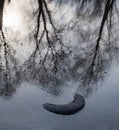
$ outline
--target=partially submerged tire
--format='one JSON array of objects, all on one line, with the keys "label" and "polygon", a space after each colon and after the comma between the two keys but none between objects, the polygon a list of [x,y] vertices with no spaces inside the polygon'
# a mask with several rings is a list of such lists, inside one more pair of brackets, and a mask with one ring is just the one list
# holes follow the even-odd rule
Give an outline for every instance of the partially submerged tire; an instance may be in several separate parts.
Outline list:
[{"label": "partially submerged tire", "polygon": [[74,114],[78,112],[83,109],[83,108],[85,105],[85,100],[81,95],[77,94],[75,94],[74,99],[73,101],[67,104],[59,105],[50,104],[50,103],[43,104],[44,109],[48,110],[49,111],[57,114],[68,115]]}]

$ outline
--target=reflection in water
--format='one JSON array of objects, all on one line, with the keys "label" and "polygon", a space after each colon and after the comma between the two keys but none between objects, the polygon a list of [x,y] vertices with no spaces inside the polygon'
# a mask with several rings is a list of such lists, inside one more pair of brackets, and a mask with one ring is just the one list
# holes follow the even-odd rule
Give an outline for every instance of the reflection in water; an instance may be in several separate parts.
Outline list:
[{"label": "reflection in water", "polygon": [[[55,21],[52,17],[49,6],[47,5],[60,2],[59,7],[66,5],[67,1],[63,3],[63,1],[55,1],[47,3],[45,0],[40,1],[38,0],[38,7],[34,8],[36,11],[37,16],[36,19],[36,29],[31,32],[35,34],[28,33],[33,41],[34,45],[34,49],[31,54],[27,58],[24,63],[20,64],[19,59],[15,57],[18,50],[11,45],[6,36],[9,30],[4,31],[3,26],[3,19],[4,0],[2,0],[0,10],[1,25],[0,23],[1,36],[0,41],[1,39],[1,52],[0,70],[1,76],[0,80],[1,84],[1,96],[10,95],[15,92],[16,87],[25,80],[34,82],[39,85],[42,83],[43,89],[47,89],[47,91],[55,95],[59,95],[61,91],[61,86],[71,80],[79,83],[78,91],[82,91],[82,96],[87,96],[92,93],[93,88],[92,86],[102,80],[103,81],[113,56],[112,52],[118,52],[117,37],[110,38],[111,31],[117,31],[115,30],[118,21],[114,21],[116,24],[112,29],[112,13],[117,9],[116,0],[100,1],[95,0],[92,3],[94,8],[91,11],[93,12],[89,15],[99,14],[100,10],[102,12],[102,16],[99,15],[97,19],[101,22],[101,25],[94,20],[96,26],[94,29],[91,24],[84,19],[82,17],[85,14],[82,12],[83,15],[80,14],[83,21],[79,22],[79,17],[72,20],[67,24],[63,23],[63,24],[59,26],[53,21]],[[85,4],[90,1],[84,0],[78,3],[81,11],[84,7],[89,5]],[[70,40],[66,38],[72,35]],[[78,46],[72,45],[71,41],[72,42]],[[58,29],[54,26],[56,25],[60,28]],[[32,3],[34,7],[36,3]],[[113,17],[117,17],[116,13]],[[107,28],[105,28],[106,24],[107,20]],[[88,29],[84,29],[88,27]],[[72,41],[71,39],[75,39]]]},{"label": "reflection in water", "polygon": [[[11,6],[12,1],[15,4],[15,0],[1,0],[0,3],[0,98],[0,105],[1,103],[0,112],[3,115],[1,121],[3,125],[0,127],[8,129],[4,122],[6,120],[11,123],[12,122],[17,128],[22,129],[21,125],[26,128],[24,123],[33,124],[33,126],[28,126],[28,130],[33,130],[33,127],[39,130],[39,122],[42,129],[42,123],[44,128],[48,129],[46,124],[47,120],[55,125],[55,123],[50,120],[51,118],[56,119],[56,125],[60,122],[65,130],[64,125],[66,120],[50,113],[49,113],[38,106],[48,101],[45,101],[53,94],[55,99],[61,98],[60,103],[64,103],[65,98],[71,97],[75,92],[80,93],[84,97],[88,97],[99,84],[103,82],[108,74],[111,65],[115,58],[117,63],[119,46],[118,41],[119,28],[118,23],[118,5],[116,0],[93,0],[92,2],[89,0],[81,0],[83,1],[71,0],[39,0],[35,1],[27,0],[21,0],[19,6],[24,7],[24,2],[26,2],[29,7],[28,9],[21,8],[23,11],[24,24],[21,30],[17,32],[10,28],[5,28],[3,22],[4,6]],[[87,124],[89,130],[90,125],[88,122],[94,124],[91,119],[95,120],[95,115],[99,115],[101,111],[98,114],[97,110],[98,106],[92,105],[93,100],[91,105],[87,106],[87,102],[82,112],[81,124],[85,124],[87,118],[88,119]],[[78,122],[75,117],[73,122],[68,118],[66,129],[79,129],[79,119],[81,116],[77,116]],[[18,87],[25,81],[37,85],[37,88],[33,86],[29,88],[30,84],[26,84],[17,92]],[[113,118],[110,122],[114,119],[112,127],[116,124],[117,128],[119,123],[115,123],[117,119],[113,117]],[[97,109],[92,109],[95,113],[91,112],[91,116],[89,111],[92,106]],[[8,117],[14,117],[13,120],[8,121],[7,116],[8,113]],[[68,96],[61,93],[66,89]],[[108,103],[104,102],[103,104],[99,106],[100,110],[103,105]],[[101,124],[99,128],[101,129],[106,128]],[[103,97],[102,101],[105,97],[105,90],[103,95],[99,94]],[[8,102],[2,99],[9,99],[13,98]],[[41,90],[45,90],[49,93],[46,94]],[[72,94],[68,89],[73,89]],[[37,101],[41,98],[39,105]],[[57,6],[57,11],[53,8]],[[96,99],[94,104],[98,104]],[[41,116],[46,119],[41,120]],[[53,126],[53,130],[58,127]],[[28,117],[26,119],[25,117],[27,113]],[[71,128],[69,123],[73,124]],[[57,103],[56,99],[53,104]],[[6,1],[7,5],[3,5]],[[5,104],[7,106],[4,111]],[[108,110],[109,106],[104,110]],[[38,126],[34,126],[33,122]],[[87,129],[85,125],[83,129]],[[74,121],[77,121],[75,126]],[[16,113],[14,116],[14,109]],[[22,109],[23,111],[18,114]],[[22,54],[23,51],[26,54]],[[42,98],[42,92],[44,95]],[[14,93],[15,97],[12,97]],[[51,102],[54,100],[48,100]],[[66,10],[63,9],[65,6]],[[94,121],[97,126],[98,124]],[[85,114],[85,118],[83,118]],[[100,121],[99,116],[98,119]]]}]

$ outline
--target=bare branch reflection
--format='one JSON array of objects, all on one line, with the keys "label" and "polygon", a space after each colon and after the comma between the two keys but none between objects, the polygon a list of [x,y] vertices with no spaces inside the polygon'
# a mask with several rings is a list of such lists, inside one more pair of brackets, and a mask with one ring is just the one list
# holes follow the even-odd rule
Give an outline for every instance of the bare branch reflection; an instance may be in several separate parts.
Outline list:
[{"label": "bare branch reflection", "polygon": [[[40,86],[51,94],[56,95],[60,94],[65,83],[72,81],[79,83],[79,91],[83,91],[84,96],[87,96],[92,93],[95,85],[104,80],[106,76],[112,60],[114,56],[118,55],[118,50],[119,48],[117,44],[118,40],[117,36],[113,38],[113,34],[115,30],[115,22],[113,17],[118,16],[118,8],[115,0],[105,0],[101,1],[95,0],[91,2],[90,0],[74,1],[71,0],[71,3],[75,3],[76,8],[76,12],[75,13],[76,17],[66,25],[65,23],[61,26],[57,26],[53,17],[50,9],[48,4],[53,2],[57,3],[61,6],[67,4],[67,0],[66,1],[58,0],[51,1],[41,0],[37,0],[37,7],[33,11],[33,17],[36,17],[35,28],[32,32],[28,33],[30,41],[34,41],[34,45],[33,52],[27,58],[23,64],[21,64],[15,55],[17,52],[7,40],[6,33],[3,29],[3,22],[4,0],[0,1],[0,96],[6,98],[11,96],[16,90],[20,83],[26,81],[34,83]],[[93,7],[88,15],[91,17],[99,19],[99,24],[94,28],[89,28],[86,32],[83,28],[85,23],[84,15],[91,5]],[[78,43],[76,47],[69,44],[73,37],[73,44]],[[71,37],[66,36],[71,32],[75,33],[75,37],[71,36]],[[80,17],[84,20],[82,26],[80,23]],[[78,2],[79,8],[76,4]],[[78,40],[76,42],[76,36]],[[25,41],[21,44],[25,44]],[[64,38],[69,37],[66,39]]]}]

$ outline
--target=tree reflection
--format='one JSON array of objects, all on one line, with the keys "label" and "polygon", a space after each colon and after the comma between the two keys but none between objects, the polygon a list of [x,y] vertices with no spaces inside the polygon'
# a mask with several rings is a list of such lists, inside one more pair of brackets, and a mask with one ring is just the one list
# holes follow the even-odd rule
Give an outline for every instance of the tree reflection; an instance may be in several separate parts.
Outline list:
[{"label": "tree reflection", "polygon": [[18,83],[19,85],[20,75],[20,68],[19,68],[17,59],[14,57],[15,51],[6,41],[3,31],[1,29],[1,52],[0,67],[0,87],[1,85],[0,90],[0,95],[3,97],[7,97],[5,98],[12,96],[12,93],[15,92],[16,88],[15,88]]},{"label": "tree reflection", "polygon": [[[17,86],[22,82],[26,80],[28,81],[31,80],[40,85],[49,92],[55,95],[59,95],[61,91],[61,86],[65,83],[72,80],[80,83],[79,90],[82,89],[84,90],[84,96],[88,96],[93,90],[93,85],[98,83],[101,79],[103,82],[110,63],[112,59],[112,55],[115,54],[110,55],[110,52],[114,52],[118,50],[118,46],[116,45],[117,41],[117,37],[111,39],[112,32],[116,28],[112,29],[113,24],[112,17],[118,16],[118,9],[116,0],[94,0],[92,1],[88,0],[84,0],[80,1],[72,0],[70,2],[75,4],[76,8],[76,13],[75,11],[76,18],[69,22],[73,22],[73,25],[69,27],[69,23],[66,25],[61,25],[66,28],[58,27],[60,28],[56,28],[57,25],[52,17],[52,13],[48,5],[49,3],[53,2],[61,6],[68,3],[68,1],[58,0],[47,1],[45,0],[37,0],[37,6],[33,12],[33,17],[36,17],[35,27],[36,28],[32,30],[32,34],[28,32],[28,35],[35,41],[33,41],[35,45],[34,49],[32,53],[22,65],[20,65],[18,60],[15,56],[16,51],[11,44],[7,42],[5,33],[3,30],[3,17],[4,5],[5,1],[1,0],[0,3],[0,64],[0,81],[1,85],[0,90],[0,96],[5,97],[10,97],[15,91]],[[78,28],[82,31],[75,33],[80,37],[85,45],[83,48],[83,44],[77,45],[77,48],[66,44],[64,41],[65,37],[66,37],[65,32],[68,33],[69,30],[75,32]],[[81,18],[88,16],[92,19],[97,18],[100,22],[97,28],[89,30],[85,33],[82,26],[78,27]],[[79,44],[81,41],[79,38]],[[108,38],[106,37],[108,33]],[[76,5],[78,2],[78,6]],[[10,0],[7,1],[10,2]]]}]

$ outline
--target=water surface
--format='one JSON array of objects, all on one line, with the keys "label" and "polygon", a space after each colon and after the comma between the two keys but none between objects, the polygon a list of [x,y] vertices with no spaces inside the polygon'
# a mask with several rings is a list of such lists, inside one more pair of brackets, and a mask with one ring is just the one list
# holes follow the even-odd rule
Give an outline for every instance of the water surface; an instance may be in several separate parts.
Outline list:
[{"label": "water surface", "polygon": [[67,116],[59,115],[52,113],[49,112],[43,109],[42,104],[47,102],[51,103],[60,104],[69,102],[73,100],[73,96],[76,90],[76,87],[73,87],[73,83],[71,87],[63,89],[62,87],[63,91],[61,95],[60,93],[60,96],[54,96],[51,94],[43,90],[38,86],[33,85],[26,82],[21,84],[16,91],[12,98],[6,100],[2,98],[0,98],[0,129],[3,130],[57,130],[73,130],[71,129],[80,130],[78,129],[85,130],[101,130],[99,129],[108,130],[118,130],[119,126],[119,122],[118,124],[119,118],[119,85],[119,68],[117,67],[113,67],[110,72],[109,75],[105,81],[101,86],[99,86],[97,90],[93,91],[92,95],[91,95],[87,98],[86,99],[86,104],[83,110],[80,111],[80,112],[73,115]]}]

